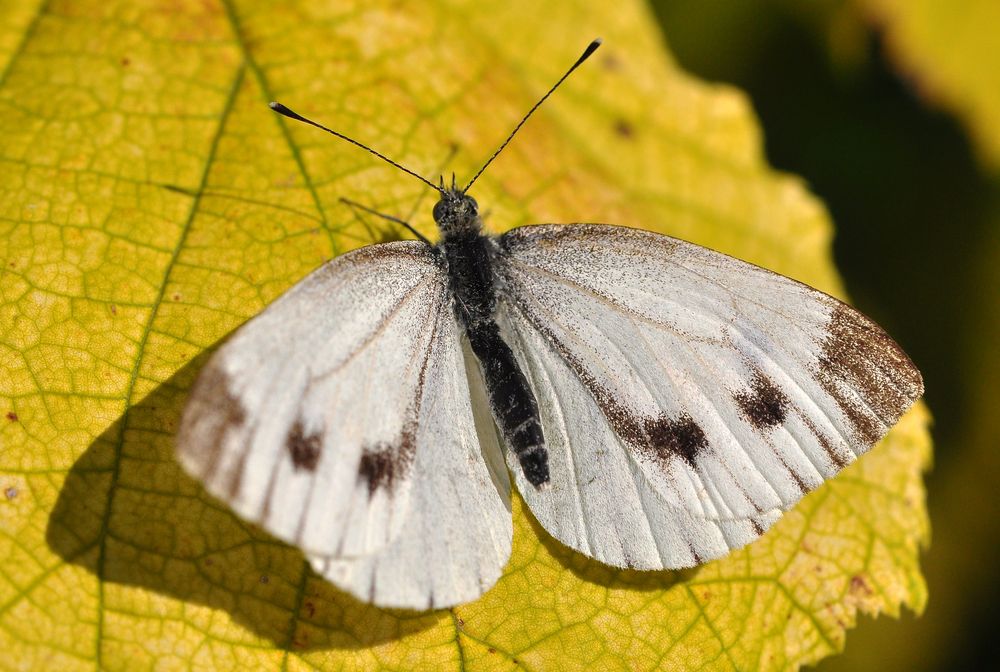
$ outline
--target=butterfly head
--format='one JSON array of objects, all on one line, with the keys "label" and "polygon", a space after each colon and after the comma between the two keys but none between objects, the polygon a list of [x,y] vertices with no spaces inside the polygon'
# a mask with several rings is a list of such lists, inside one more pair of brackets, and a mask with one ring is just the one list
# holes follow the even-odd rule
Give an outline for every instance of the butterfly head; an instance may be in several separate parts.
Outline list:
[{"label": "butterfly head", "polygon": [[443,237],[447,237],[459,234],[479,231],[481,227],[481,221],[476,200],[459,189],[453,187],[441,191],[441,198],[435,205],[433,209],[433,216]]}]

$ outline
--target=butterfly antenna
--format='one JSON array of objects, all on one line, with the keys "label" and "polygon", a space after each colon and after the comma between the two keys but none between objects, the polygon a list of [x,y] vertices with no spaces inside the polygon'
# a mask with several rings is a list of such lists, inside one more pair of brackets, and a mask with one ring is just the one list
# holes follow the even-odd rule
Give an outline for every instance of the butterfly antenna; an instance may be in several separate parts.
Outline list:
[{"label": "butterfly antenna", "polygon": [[282,104],[277,102],[270,102],[269,107],[276,112],[284,116],[313,126],[329,133],[367,151],[372,154],[400,170],[417,178],[440,193],[444,193],[444,188],[436,185],[424,177],[394,161],[381,153],[366,145],[298,114]]},{"label": "butterfly antenna", "polygon": [[571,73],[593,54],[603,41],[599,38],[592,41],[577,60],[563,75],[537,102],[523,117],[506,139],[478,171],[462,191],[467,192],[478,178],[509,143],[528,119],[541,105],[562,83]]}]

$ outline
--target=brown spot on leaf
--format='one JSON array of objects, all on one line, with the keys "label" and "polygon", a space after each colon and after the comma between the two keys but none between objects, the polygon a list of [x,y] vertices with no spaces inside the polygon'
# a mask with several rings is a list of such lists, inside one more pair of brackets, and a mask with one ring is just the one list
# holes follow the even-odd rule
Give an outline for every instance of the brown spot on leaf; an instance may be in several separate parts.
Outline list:
[{"label": "brown spot on leaf", "polygon": [[857,311],[839,302],[835,301],[827,328],[827,335],[820,360],[819,380],[825,390],[836,402],[851,423],[858,441],[870,446],[883,436],[887,431],[923,392],[923,382],[919,372],[905,353],[880,327]]},{"label": "brown spot on leaf", "polygon": [[9,421],[14,422],[18,421],[19,418],[16,412],[12,411],[10,411],[6,413],[6,417]]},{"label": "brown spot on leaf", "polygon": [[648,418],[643,421],[645,432],[649,439],[649,447],[658,460],[665,461],[674,457],[680,457],[693,467],[699,453],[708,446],[707,440],[703,431],[688,414],[683,414],[675,419],[670,419],[664,416],[657,418]]},{"label": "brown spot on leaf", "polygon": [[601,62],[605,69],[612,72],[620,70],[622,66],[621,60],[612,52],[607,52]]},{"label": "brown spot on leaf", "polygon": [[749,388],[734,395],[734,399],[745,417],[757,430],[762,431],[778,426],[784,422],[788,406],[788,399],[775,384],[760,371],[756,371]]},{"label": "brown spot on leaf", "polygon": [[304,470],[311,472],[315,471],[319,460],[322,444],[321,436],[317,433],[306,434],[301,420],[296,420],[289,432],[286,441],[286,446],[292,461],[295,471]]},{"label": "brown spot on leaf", "polygon": [[19,492],[17,488],[13,486],[9,486],[11,487],[6,488],[4,492],[7,499],[12,500],[18,496]]},{"label": "brown spot on leaf", "polygon": [[854,595],[859,595],[870,596],[875,592],[873,591],[862,574],[853,575],[850,581],[850,592]]},{"label": "brown spot on leaf", "polygon": [[618,118],[613,127],[616,134],[625,139],[633,139],[635,132],[635,130],[632,124],[623,118]]}]

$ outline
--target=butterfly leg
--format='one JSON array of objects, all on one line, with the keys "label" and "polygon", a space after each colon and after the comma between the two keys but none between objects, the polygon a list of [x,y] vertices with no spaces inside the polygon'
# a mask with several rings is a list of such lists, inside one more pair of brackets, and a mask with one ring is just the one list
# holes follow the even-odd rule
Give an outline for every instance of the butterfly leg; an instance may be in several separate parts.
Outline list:
[{"label": "butterfly leg", "polygon": [[435,247],[428,239],[415,229],[407,222],[402,219],[380,212],[354,201],[341,197],[340,200],[348,206],[358,210],[361,210],[402,226],[408,230],[420,240],[430,247]]}]

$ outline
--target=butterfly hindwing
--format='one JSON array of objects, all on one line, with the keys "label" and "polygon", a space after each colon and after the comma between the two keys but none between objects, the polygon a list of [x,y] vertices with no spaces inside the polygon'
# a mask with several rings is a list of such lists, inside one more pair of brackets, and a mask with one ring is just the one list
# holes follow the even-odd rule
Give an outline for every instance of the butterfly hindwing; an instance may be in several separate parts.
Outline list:
[{"label": "butterfly hindwing", "polygon": [[645,231],[600,225],[546,226],[518,228],[500,238],[499,272],[505,287],[498,316],[539,400],[552,474],[550,488],[533,489],[514,468],[520,490],[543,527],[566,544],[609,564],[649,569],[687,566],[721,555],[756,538],[789,507],[876,442],[923,391],[920,376],[906,356],[879,327],[843,303],[799,283],[699,246]]},{"label": "butterfly hindwing", "polygon": [[499,579],[511,551],[512,527],[508,476],[482,384],[478,377],[466,375],[477,366],[460,345],[457,326],[451,318],[436,337],[432,356],[437,363],[426,383],[435,402],[426,409],[422,422],[429,434],[418,442],[425,449],[418,452],[415,460],[411,512],[402,531],[383,552],[355,558],[311,558],[314,569],[320,574],[363,600],[383,606],[428,609],[444,607],[476,599]]}]

